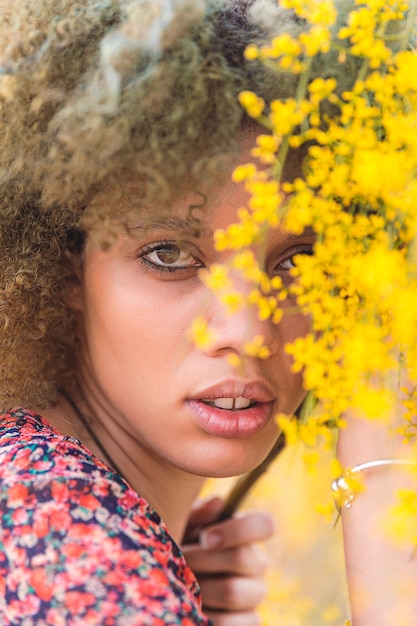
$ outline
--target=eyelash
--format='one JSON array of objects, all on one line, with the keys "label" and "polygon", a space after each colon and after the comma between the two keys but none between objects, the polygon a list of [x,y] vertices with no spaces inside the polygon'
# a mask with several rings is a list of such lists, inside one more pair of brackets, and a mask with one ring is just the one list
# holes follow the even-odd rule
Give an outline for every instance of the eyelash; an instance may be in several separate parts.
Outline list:
[{"label": "eyelash", "polygon": [[[172,274],[178,272],[188,272],[193,269],[203,267],[203,264],[190,251],[184,244],[179,244],[178,242],[168,241],[162,241],[143,247],[138,256],[141,262],[145,264],[148,269],[155,272]],[[163,252],[178,251],[179,255],[186,254],[191,262],[189,265],[178,266],[172,265],[163,265],[150,260],[145,256],[148,256],[155,252]]]},{"label": "eyelash", "polygon": [[292,267],[290,268],[284,268],[283,271],[289,271],[295,267],[294,260],[293,262],[294,257],[301,255],[306,255],[310,256],[313,255],[313,244],[301,244],[294,249],[296,250],[292,250],[291,254],[282,259],[275,267],[277,267],[285,262],[291,261]]},{"label": "eyelash", "polygon": [[[173,241],[162,241],[144,246],[138,255],[138,257],[145,266],[152,271],[161,274],[186,273],[204,267],[204,263],[198,260],[196,256],[190,251],[186,245]],[[284,272],[288,272],[295,267],[293,259],[295,256],[304,254],[309,255],[313,255],[313,245],[309,244],[301,244],[291,250],[291,254],[282,258],[279,262],[274,265],[273,273]],[[185,254],[190,262],[188,265],[165,265],[152,261],[146,257],[156,252],[165,252],[176,251],[180,256]],[[284,268],[282,265],[287,262],[291,262],[291,267]]]}]

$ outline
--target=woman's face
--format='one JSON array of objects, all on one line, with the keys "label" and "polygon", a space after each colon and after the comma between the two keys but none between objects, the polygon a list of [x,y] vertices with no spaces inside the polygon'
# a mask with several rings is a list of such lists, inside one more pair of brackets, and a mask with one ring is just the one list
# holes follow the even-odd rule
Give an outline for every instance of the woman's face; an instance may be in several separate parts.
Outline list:
[{"label": "woman's face", "polygon": [[[199,476],[220,476],[235,475],[251,469],[263,459],[276,439],[278,432],[274,417],[278,412],[293,413],[304,397],[301,374],[292,373],[292,359],[285,351],[285,345],[308,331],[308,321],[300,313],[286,313],[279,325],[259,320],[255,309],[245,309],[231,315],[199,278],[199,269],[228,260],[229,253],[215,251],[212,233],[218,228],[226,228],[237,219],[236,211],[248,201],[242,189],[229,180],[209,200],[209,206],[201,212],[202,232],[197,238],[187,219],[188,207],[197,200],[192,195],[179,204],[169,217],[154,212],[145,229],[139,219],[133,226],[134,236],[120,235],[115,245],[105,251],[91,241],[87,244],[78,306],[82,327],[81,384],[89,399],[109,422],[108,428],[114,438],[128,439],[142,456],[157,463]],[[265,267],[268,274],[281,276],[284,283],[289,281],[294,254],[311,252],[313,239],[311,235],[291,236],[280,230],[272,230],[267,241]],[[188,338],[192,322],[198,316],[204,316],[215,338],[210,347],[202,351]],[[263,335],[270,351],[269,358],[261,359],[245,356],[245,345],[256,335]],[[245,292],[251,288],[240,276],[236,276],[235,289]],[[230,354],[241,357],[241,366],[238,371],[229,363]],[[245,148],[242,163],[251,159]]]}]

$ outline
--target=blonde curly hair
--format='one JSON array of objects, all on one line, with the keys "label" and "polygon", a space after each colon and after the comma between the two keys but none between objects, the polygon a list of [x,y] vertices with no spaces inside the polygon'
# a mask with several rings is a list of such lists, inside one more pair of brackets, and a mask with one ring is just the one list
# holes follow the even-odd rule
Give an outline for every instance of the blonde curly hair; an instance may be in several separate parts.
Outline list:
[{"label": "blonde curly hair", "polygon": [[[92,223],[105,229],[111,220],[122,215],[121,204],[96,201],[103,189],[117,189],[124,194],[119,181],[130,179],[137,181],[136,210],[156,205],[169,207],[186,185],[198,191],[204,183],[216,180],[236,152],[239,130],[247,121],[236,96],[243,89],[252,89],[267,100],[294,95],[296,78],[290,74],[278,76],[256,62],[246,62],[242,52],[250,42],[261,44],[282,31],[296,34],[307,25],[270,0],[14,0],[0,6],[0,274],[0,406],[41,405],[53,402],[58,386],[69,387],[74,374],[75,323],[65,297],[71,282],[71,257],[81,253],[83,240]],[[326,73],[331,73],[331,57],[325,63]],[[316,60],[323,74],[323,59]]]}]

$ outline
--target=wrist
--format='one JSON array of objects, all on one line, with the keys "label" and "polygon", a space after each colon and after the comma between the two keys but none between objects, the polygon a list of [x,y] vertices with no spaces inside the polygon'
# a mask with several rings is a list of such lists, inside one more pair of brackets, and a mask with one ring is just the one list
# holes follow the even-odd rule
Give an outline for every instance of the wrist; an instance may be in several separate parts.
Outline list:
[{"label": "wrist", "polygon": [[[350,509],[356,497],[364,488],[363,481],[365,474],[379,470],[385,470],[388,468],[395,468],[408,469],[417,473],[417,462],[409,459],[387,458],[383,459],[377,459],[355,465],[346,470],[343,474],[334,480],[331,485],[336,507],[340,515],[342,508]],[[404,479],[404,474],[398,477]]]}]

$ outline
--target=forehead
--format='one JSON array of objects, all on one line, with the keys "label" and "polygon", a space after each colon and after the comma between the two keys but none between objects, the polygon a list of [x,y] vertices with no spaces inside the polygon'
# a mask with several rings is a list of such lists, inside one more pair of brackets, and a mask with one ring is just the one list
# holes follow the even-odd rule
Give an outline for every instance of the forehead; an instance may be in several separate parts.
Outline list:
[{"label": "forehead", "polygon": [[[213,239],[215,231],[219,229],[225,230],[232,224],[239,222],[238,210],[243,205],[239,202],[246,199],[245,194],[241,189],[230,194],[227,186],[221,192],[204,207],[196,207],[190,203],[192,195],[182,200],[171,212],[160,212],[154,211],[129,225],[130,234],[140,237],[149,233],[157,233],[161,237],[196,238]],[[301,235],[288,233],[280,225],[267,229],[263,241],[268,242],[283,238],[287,241],[296,240],[300,238],[315,238],[315,232],[310,228],[306,228]]]},{"label": "forehead", "polygon": [[[252,156],[252,151],[256,144],[257,137],[267,131],[258,125],[251,125],[239,134],[239,150],[234,159],[229,161],[219,175],[216,182],[202,182],[197,189],[193,189],[191,183],[188,189],[178,190],[178,196],[169,198],[166,202],[147,202],[144,206],[141,191],[141,181],[131,172],[121,178],[114,189],[104,189],[95,199],[94,206],[101,205],[103,215],[109,215],[111,220],[125,224],[132,233],[146,229],[176,230],[196,235],[196,229],[201,234],[209,236],[218,228],[224,228],[225,221],[231,223],[237,221],[239,208],[248,206],[250,196],[242,183],[236,184],[231,177],[236,166],[252,162],[260,171],[267,167]],[[290,180],[301,174],[303,158],[306,152],[294,151],[287,156],[284,178]]]}]

